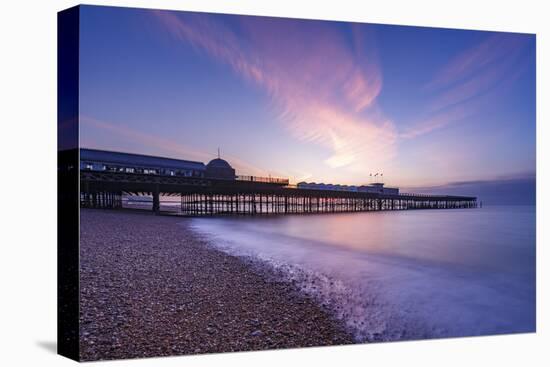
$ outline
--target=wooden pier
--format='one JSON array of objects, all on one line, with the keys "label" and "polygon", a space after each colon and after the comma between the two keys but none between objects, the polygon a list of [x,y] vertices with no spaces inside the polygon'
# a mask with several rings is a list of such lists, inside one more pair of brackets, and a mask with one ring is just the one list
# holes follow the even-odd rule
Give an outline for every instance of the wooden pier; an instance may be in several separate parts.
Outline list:
[{"label": "wooden pier", "polygon": [[201,193],[181,194],[181,214],[194,216],[217,215],[257,215],[280,214],[312,214],[375,211],[421,209],[445,209],[472,208],[477,207],[475,198],[443,196],[423,196],[407,195],[383,196],[375,194],[363,194],[355,195],[351,192],[330,192],[314,193],[310,190],[290,189],[267,193],[237,193],[231,194]]},{"label": "wooden pier", "polygon": [[437,195],[424,195],[406,194],[386,195],[375,193],[304,189],[290,187],[287,180],[270,178],[242,177],[236,180],[225,180],[202,178],[177,177],[111,172],[80,171],[80,207],[117,209],[122,207],[122,195],[150,195],[152,199],[152,211],[160,212],[160,196],[177,196],[181,198],[180,214],[190,216],[311,214],[418,209],[444,209],[477,208],[477,199],[473,197]]}]

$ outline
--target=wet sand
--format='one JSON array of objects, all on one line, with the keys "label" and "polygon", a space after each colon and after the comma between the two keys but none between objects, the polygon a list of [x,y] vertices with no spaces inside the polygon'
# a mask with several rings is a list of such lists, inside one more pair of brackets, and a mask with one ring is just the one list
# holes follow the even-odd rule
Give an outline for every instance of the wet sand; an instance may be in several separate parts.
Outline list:
[{"label": "wet sand", "polygon": [[313,300],[303,295],[290,283],[283,281],[268,268],[259,266],[245,259],[228,255],[209,246],[207,242],[190,231],[185,219],[124,211],[109,211],[81,209],[80,310],[81,360],[130,358],[302,347],[353,343],[352,337]]}]

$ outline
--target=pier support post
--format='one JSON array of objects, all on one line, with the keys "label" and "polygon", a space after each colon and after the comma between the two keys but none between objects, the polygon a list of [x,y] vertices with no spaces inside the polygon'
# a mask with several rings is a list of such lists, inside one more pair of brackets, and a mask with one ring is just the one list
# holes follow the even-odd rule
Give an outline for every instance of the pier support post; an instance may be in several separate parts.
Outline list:
[{"label": "pier support post", "polygon": [[155,191],[152,192],[153,201],[152,210],[154,213],[158,213],[160,209],[160,197],[159,188],[157,184],[155,187]]}]

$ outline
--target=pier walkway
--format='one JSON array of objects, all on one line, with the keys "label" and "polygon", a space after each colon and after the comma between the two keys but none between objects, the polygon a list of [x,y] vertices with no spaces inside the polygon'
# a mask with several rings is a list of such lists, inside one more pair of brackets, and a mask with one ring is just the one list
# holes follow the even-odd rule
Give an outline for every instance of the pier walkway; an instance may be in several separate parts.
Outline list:
[{"label": "pier walkway", "polygon": [[160,212],[160,196],[179,196],[181,200],[181,214],[192,216],[231,215],[307,214],[422,209],[440,209],[477,208],[477,197],[438,195],[404,194],[385,194],[362,192],[304,189],[289,186],[288,180],[276,178],[265,178],[250,176],[237,176],[237,180],[229,180],[198,177],[189,177],[113,172],[90,171],[82,170],[80,174],[80,207],[103,208],[122,208],[122,195],[150,195],[152,199],[152,211]]}]

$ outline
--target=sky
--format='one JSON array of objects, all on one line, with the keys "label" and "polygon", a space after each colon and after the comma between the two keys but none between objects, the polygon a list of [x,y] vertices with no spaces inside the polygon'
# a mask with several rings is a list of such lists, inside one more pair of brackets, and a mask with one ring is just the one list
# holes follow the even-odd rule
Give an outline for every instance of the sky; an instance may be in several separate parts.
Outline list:
[{"label": "sky", "polygon": [[207,162],[217,156],[217,151],[236,168],[237,174],[287,177],[294,181],[321,182],[359,185],[372,182],[371,174],[382,174],[387,185],[411,188],[467,187],[463,183],[508,183],[527,182],[533,192],[535,180],[535,35],[524,34],[245,16],[106,7],[82,6],[81,10],[80,59],[80,144],[84,147],[157,155]]}]

